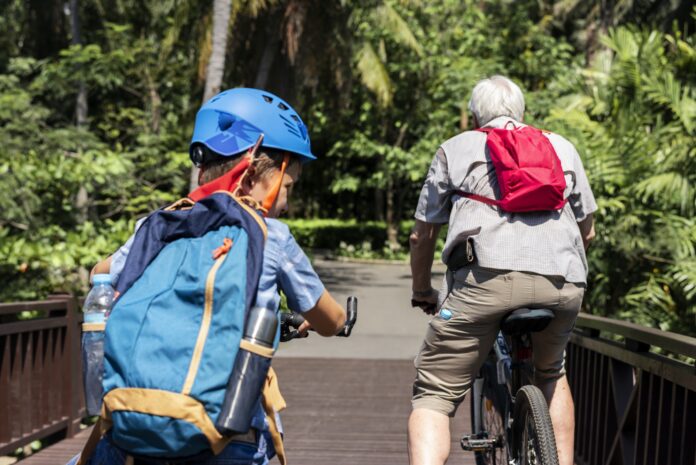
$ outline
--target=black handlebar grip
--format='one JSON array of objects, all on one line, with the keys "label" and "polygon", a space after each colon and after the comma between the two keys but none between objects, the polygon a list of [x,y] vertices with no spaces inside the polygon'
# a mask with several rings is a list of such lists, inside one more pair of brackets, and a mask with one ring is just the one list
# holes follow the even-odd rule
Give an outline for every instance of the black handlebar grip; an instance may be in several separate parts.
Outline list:
[{"label": "black handlebar grip", "polygon": [[[286,342],[300,336],[297,330],[305,320],[301,314],[293,312],[285,312],[280,314],[281,332],[281,341]],[[350,296],[347,301],[346,310],[346,322],[344,326],[336,335],[340,337],[349,337],[356,322],[357,318],[358,308],[357,310],[358,301],[356,297]]]},{"label": "black handlebar grip", "polygon": [[305,321],[304,317],[300,313],[292,312],[287,313],[283,313],[281,317],[281,322],[295,328],[299,328]]},{"label": "black handlebar grip", "polygon": [[355,324],[357,319],[358,307],[358,300],[355,296],[351,296],[347,298],[346,313],[346,322],[343,329],[336,336],[345,337],[349,337]]}]

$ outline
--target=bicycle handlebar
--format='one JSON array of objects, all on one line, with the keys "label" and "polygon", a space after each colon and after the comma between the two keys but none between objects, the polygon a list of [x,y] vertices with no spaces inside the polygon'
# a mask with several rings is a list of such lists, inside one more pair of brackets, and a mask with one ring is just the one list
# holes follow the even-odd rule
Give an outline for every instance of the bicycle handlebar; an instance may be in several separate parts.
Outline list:
[{"label": "bicycle handlebar", "polygon": [[[300,337],[297,330],[305,320],[301,314],[293,312],[281,313],[280,321],[281,327],[281,336],[280,341],[285,342]],[[347,301],[346,312],[346,322],[344,327],[335,335],[341,337],[349,337],[356,322],[358,313],[357,304],[358,302],[356,297],[350,296]]]}]

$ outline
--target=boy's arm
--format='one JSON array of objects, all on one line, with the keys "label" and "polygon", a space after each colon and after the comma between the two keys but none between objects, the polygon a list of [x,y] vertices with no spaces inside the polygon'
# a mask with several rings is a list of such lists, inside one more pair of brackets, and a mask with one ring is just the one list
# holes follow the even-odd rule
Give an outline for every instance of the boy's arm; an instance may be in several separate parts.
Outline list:
[{"label": "boy's arm", "polygon": [[109,274],[110,272],[111,265],[113,254],[105,259],[97,263],[92,269],[90,273],[90,283],[95,274]]},{"label": "boy's arm", "polygon": [[342,306],[333,298],[326,289],[322,294],[314,307],[303,314],[309,325],[300,328],[301,333],[310,326],[319,334],[327,337],[336,335],[344,326],[346,321],[346,313]]}]

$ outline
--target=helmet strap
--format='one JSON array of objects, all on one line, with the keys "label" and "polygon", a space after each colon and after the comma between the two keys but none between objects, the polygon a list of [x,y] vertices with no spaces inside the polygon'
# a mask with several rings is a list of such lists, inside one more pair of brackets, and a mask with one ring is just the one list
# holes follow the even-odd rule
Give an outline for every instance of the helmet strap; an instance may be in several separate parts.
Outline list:
[{"label": "helmet strap", "polygon": [[239,179],[238,183],[233,195],[242,197],[239,195],[242,191],[244,182],[245,182],[249,175],[249,171],[253,168],[253,163],[257,152],[264,138],[264,134],[263,133],[258,136],[256,143],[248,150],[246,156],[249,163],[247,167],[244,172]]},{"label": "helmet strap", "polygon": [[284,156],[279,173],[276,176],[273,187],[271,189],[268,193],[262,204],[262,211],[264,212],[264,216],[267,216],[269,211],[275,204],[282,185],[283,178],[290,160],[290,154],[286,153]]}]

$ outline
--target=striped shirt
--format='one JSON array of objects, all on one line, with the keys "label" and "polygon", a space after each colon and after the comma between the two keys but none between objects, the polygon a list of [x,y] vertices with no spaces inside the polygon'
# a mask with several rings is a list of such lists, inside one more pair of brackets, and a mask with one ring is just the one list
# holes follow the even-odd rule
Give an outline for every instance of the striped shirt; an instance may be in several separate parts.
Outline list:
[{"label": "striped shirt", "polygon": [[[445,258],[453,246],[469,237],[473,239],[479,266],[496,269],[529,272],[550,276],[559,276],[572,283],[585,283],[588,269],[583,243],[577,223],[598,209],[578,153],[571,143],[557,134],[546,133],[560,159],[567,185],[564,196],[569,200],[561,211],[514,213],[506,212],[478,201],[459,196],[455,192],[460,190],[492,198],[500,198],[497,180],[486,146],[487,134],[477,131],[467,131],[447,140],[437,151],[422,189],[414,218],[424,222],[440,224],[449,223],[448,233],[443,254]],[[499,117],[488,123],[486,127],[503,128],[511,119],[507,117]],[[512,121],[519,127],[525,125]]]}]

